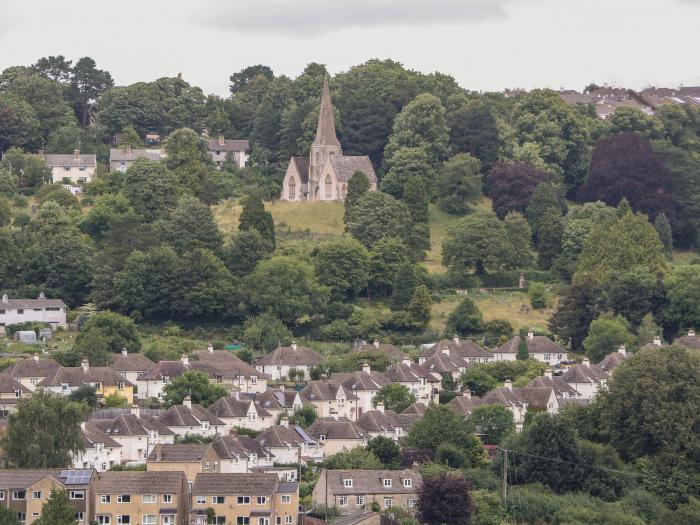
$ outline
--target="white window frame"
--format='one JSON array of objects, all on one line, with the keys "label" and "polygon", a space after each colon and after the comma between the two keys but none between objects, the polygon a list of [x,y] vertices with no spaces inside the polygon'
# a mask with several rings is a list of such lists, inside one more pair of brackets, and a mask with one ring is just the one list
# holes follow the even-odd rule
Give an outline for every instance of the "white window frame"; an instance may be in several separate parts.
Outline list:
[{"label": "white window frame", "polygon": [[353,480],[351,479],[343,479],[343,486],[347,488],[352,488],[353,486]]},{"label": "white window frame", "polygon": [[111,503],[111,495],[106,495],[102,494],[104,495],[100,495],[100,503],[102,504],[106,504]]},{"label": "white window frame", "polygon": [[289,495],[282,495],[281,498],[281,503],[284,504],[290,504],[291,502],[291,496]]},{"label": "white window frame", "polygon": [[342,507],[348,506],[348,496],[339,496],[338,501],[339,506]]},{"label": "white window frame", "polygon": [[267,496],[257,496],[256,504],[259,505],[266,505],[267,503]]},{"label": "white window frame", "polygon": [[154,504],[157,502],[157,498],[155,494],[143,494],[142,497],[142,503],[147,504]]},{"label": "white window frame", "polygon": [[365,496],[363,495],[357,495],[356,498],[356,505],[360,505],[360,506],[365,504]]},{"label": "white window frame", "polygon": [[38,491],[32,491],[32,499],[41,499],[41,492],[40,490]]},{"label": "white window frame", "polygon": [[387,509],[393,506],[393,498],[389,497],[384,497],[384,502],[383,500],[384,505],[384,508]]},{"label": "white window frame", "polygon": [[403,481],[403,486],[406,487],[412,487],[412,479],[410,478],[404,478]]},{"label": "white window frame", "polygon": [[383,487],[390,488],[392,487],[392,479],[390,478],[384,478],[383,481]]},{"label": "white window frame", "polygon": [[[212,496],[211,500],[212,502],[212,504],[224,504],[225,502],[225,496],[219,495],[215,496]],[[220,499],[221,501],[218,500]]]},{"label": "white window frame", "polygon": [[[131,501],[131,495],[129,494],[119,494],[121,495],[117,495],[117,502],[120,503],[130,503]],[[124,498],[125,497],[128,499],[124,500]]]},{"label": "white window frame", "polygon": [[154,514],[144,514],[141,521],[142,525],[156,525],[157,521],[157,516]]},{"label": "white window frame", "polygon": [[206,504],[206,496],[201,495],[197,495],[199,496],[196,496],[196,504]]},{"label": "white window frame", "polygon": [[163,493],[162,498],[163,503],[172,503],[173,501],[173,495],[171,494],[164,494]]},{"label": "white window frame", "polygon": [[237,496],[237,504],[239,505],[250,504],[250,496]]}]

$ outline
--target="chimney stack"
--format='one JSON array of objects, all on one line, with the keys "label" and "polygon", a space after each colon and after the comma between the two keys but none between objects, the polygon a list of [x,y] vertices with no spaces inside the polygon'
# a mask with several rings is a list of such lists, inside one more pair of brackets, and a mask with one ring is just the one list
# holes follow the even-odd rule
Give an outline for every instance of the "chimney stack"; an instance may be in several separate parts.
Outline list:
[{"label": "chimney stack", "polygon": [[409,366],[412,364],[412,361],[410,357],[408,356],[406,356],[402,358],[402,364]]},{"label": "chimney stack", "polygon": [[2,303],[4,304],[8,304],[9,302],[8,293],[7,295],[6,293],[2,295]]},{"label": "chimney stack", "polygon": [[504,387],[510,390],[512,390],[513,386],[512,381],[511,379],[506,379],[504,383]]},{"label": "chimney stack", "polygon": [[529,340],[533,340],[534,336],[534,333],[532,328],[529,329],[527,336]]},{"label": "chimney stack", "polygon": [[281,426],[286,427],[290,426],[289,425],[289,419],[287,416],[283,416],[280,421]]},{"label": "chimney stack", "polygon": [[691,337],[695,337],[695,332],[694,328],[690,328],[689,330],[688,328],[688,336]]},{"label": "chimney stack", "polygon": [[471,391],[467,386],[462,392],[462,397],[469,399],[471,399],[472,395]]},{"label": "chimney stack", "polygon": [[624,344],[623,344],[619,346],[618,351],[621,355],[626,355],[626,348]]},{"label": "chimney stack", "polygon": [[189,395],[186,396],[185,395],[182,405],[191,410],[192,404],[191,396]]},{"label": "chimney stack", "polygon": [[131,406],[130,411],[131,414],[137,417],[140,417],[140,407],[137,405],[135,404]]},{"label": "chimney stack", "polygon": [[189,360],[188,355],[183,353],[181,356],[181,363],[186,366],[190,365],[189,364]]},{"label": "chimney stack", "polygon": [[84,372],[88,372],[89,370],[89,362],[87,358],[83,358],[81,361],[81,366]]},{"label": "chimney stack", "polygon": [[379,401],[381,402],[377,403],[376,408],[379,412],[384,413],[385,406],[383,402]]},{"label": "chimney stack", "polygon": [[455,344],[459,344],[460,340],[458,335],[454,335],[453,338],[453,340]]},{"label": "chimney stack", "polygon": [[37,354],[33,354],[32,359],[36,362],[40,361],[39,360],[39,355]]},{"label": "chimney stack", "polygon": [[292,340],[291,345],[292,350],[296,351],[297,349],[297,345],[295,341],[293,341]]},{"label": "chimney stack", "polygon": [[237,401],[241,400],[240,399],[240,391],[238,390],[232,390],[231,392],[231,396]]},{"label": "chimney stack", "polygon": [[582,360],[582,365],[586,366],[590,366],[590,359],[586,357],[585,356]]},{"label": "chimney stack", "polygon": [[362,371],[368,373],[372,372],[371,371],[371,367],[369,363],[365,362],[362,366]]},{"label": "chimney stack", "polygon": [[76,160],[80,158],[80,151],[79,149],[75,149],[74,152],[74,159]]},{"label": "chimney stack", "polygon": [[553,376],[552,370],[551,368],[547,368],[544,372],[544,377],[546,378],[550,378],[550,380]]},{"label": "chimney stack", "polygon": [[156,461],[161,461],[162,459],[162,448],[160,443],[157,443],[155,446],[156,457]]},{"label": "chimney stack", "polygon": [[38,296],[38,299],[43,300],[41,299],[46,299],[45,293],[44,292],[40,292]]},{"label": "chimney stack", "polygon": [[225,144],[225,139],[223,134],[220,134],[218,137],[218,143],[221,147],[222,146]]},{"label": "chimney stack", "polygon": [[126,348],[122,348],[121,353],[123,357],[124,355],[124,357],[128,356],[128,350]]},{"label": "chimney stack", "polygon": [[375,347],[375,348],[379,349],[380,347],[380,343],[378,339],[374,339],[373,344]]},{"label": "chimney stack", "polygon": [[208,353],[213,353],[214,349],[214,348],[212,343],[208,343],[207,349]]},{"label": "chimney stack", "polygon": [[653,343],[654,346],[658,346],[660,347],[662,343],[661,344],[661,340],[660,336],[654,336]]}]

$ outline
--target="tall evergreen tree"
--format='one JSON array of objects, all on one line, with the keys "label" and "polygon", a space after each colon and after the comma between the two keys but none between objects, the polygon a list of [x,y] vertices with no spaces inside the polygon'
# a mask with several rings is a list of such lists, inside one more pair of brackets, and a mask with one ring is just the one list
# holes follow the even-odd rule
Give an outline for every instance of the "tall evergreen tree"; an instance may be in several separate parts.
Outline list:
[{"label": "tall evergreen tree", "polygon": [[409,302],[407,310],[410,316],[412,324],[418,329],[426,329],[429,323],[431,316],[431,308],[432,302],[429,291],[425,285],[419,285],[416,288]]},{"label": "tall evergreen tree", "polygon": [[537,243],[538,257],[538,263],[541,269],[548,270],[551,266],[555,259],[561,253],[561,242],[564,229],[564,224],[560,211],[551,209],[544,212],[539,218],[539,227]]},{"label": "tall evergreen tree", "polygon": [[672,261],[673,255],[673,236],[671,226],[665,214],[661,212],[656,218],[654,222],[654,226],[664,247],[664,251],[667,259]]},{"label": "tall evergreen tree", "polygon": [[265,210],[261,195],[256,190],[247,195],[244,201],[241,216],[240,215],[238,230],[243,231],[255,229],[275,247],[275,231],[273,218],[271,213]]},{"label": "tall evergreen tree", "polygon": [[395,310],[405,310],[408,306],[417,286],[417,282],[414,263],[406,262],[401,265],[398,270],[392,286],[393,291],[391,301],[391,308]]},{"label": "tall evergreen tree", "polygon": [[414,176],[408,180],[404,186],[402,200],[407,206],[411,215],[411,232],[409,236],[409,247],[415,259],[419,260],[423,258],[423,253],[430,248],[430,234],[428,226],[429,218],[429,200],[424,181],[422,177]]},{"label": "tall evergreen tree", "polygon": [[558,213],[561,218],[562,214],[562,209],[559,198],[555,189],[550,183],[540,183],[535,189],[528,203],[526,210],[526,216],[532,228],[533,233],[536,239],[538,238],[540,225],[548,219],[543,219],[547,211],[553,211]]}]

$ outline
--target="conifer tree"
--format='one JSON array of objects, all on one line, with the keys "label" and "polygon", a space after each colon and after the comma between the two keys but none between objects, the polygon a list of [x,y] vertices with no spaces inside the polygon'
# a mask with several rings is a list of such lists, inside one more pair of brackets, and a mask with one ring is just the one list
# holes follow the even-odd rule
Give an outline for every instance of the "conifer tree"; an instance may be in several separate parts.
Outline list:
[{"label": "conifer tree", "polygon": [[275,232],[273,219],[271,213],[265,210],[262,198],[259,192],[255,191],[248,194],[244,201],[242,212],[239,221],[239,230],[243,231],[255,229],[267,240],[275,247]]},{"label": "conifer tree", "polygon": [[673,239],[671,226],[665,214],[661,212],[656,218],[654,222],[654,226],[664,247],[664,251],[667,259],[672,261],[673,253]]},{"label": "conifer tree", "polygon": [[347,190],[347,194],[344,203],[344,223],[347,224],[353,208],[361,198],[363,196],[370,190],[370,183],[366,174],[360,171],[356,171],[349,180]]},{"label": "conifer tree", "polygon": [[53,490],[49,499],[43,504],[42,508],[41,517],[35,521],[35,525],[72,525],[76,523],[75,510],[70,502],[67,490],[63,489],[61,490]]},{"label": "conifer tree", "polygon": [[527,344],[528,329],[524,327],[519,330],[519,342],[516,357],[517,360],[529,360],[529,354]]},{"label": "conifer tree", "polygon": [[533,234],[537,240],[541,224],[547,221],[542,219],[548,211],[553,211],[562,216],[562,209],[555,189],[550,183],[540,183],[534,191],[526,208],[526,216],[532,228]]},{"label": "conifer tree", "polygon": [[417,286],[417,282],[414,264],[407,262],[401,265],[398,270],[392,286],[393,291],[391,301],[391,308],[395,310],[405,310],[408,306]]},{"label": "conifer tree", "polygon": [[409,247],[414,255],[414,259],[422,259],[424,251],[430,249],[430,235],[428,226],[429,218],[429,199],[424,180],[418,176],[414,176],[409,179],[404,186],[402,200],[407,206],[411,215],[411,232],[409,236]]},{"label": "conifer tree", "polygon": [[410,300],[408,307],[408,312],[410,316],[412,324],[418,329],[425,329],[429,324],[431,316],[431,306],[432,302],[429,291],[425,285],[419,285],[416,288]]}]

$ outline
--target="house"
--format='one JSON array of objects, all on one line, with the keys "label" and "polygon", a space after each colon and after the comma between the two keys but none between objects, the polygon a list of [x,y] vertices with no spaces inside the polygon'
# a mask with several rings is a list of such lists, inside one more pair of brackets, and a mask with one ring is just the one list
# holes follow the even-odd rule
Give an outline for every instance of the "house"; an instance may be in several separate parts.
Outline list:
[{"label": "house", "polygon": [[406,357],[404,352],[393,344],[383,343],[376,339],[370,344],[363,342],[355,346],[352,351],[354,353],[370,353],[374,354],[379,353],[386,355],[390,359],[397,362],[400,361]]},{"label": "house", "polygon": [[371,366],[367,363],[364,363],[361,371],[346,373],[332,373],[329,379],[329,383],[341,384],[348,391],[353,393],[357,399],[357,412],[355,415],[355,419],[365,412],[374,409],[373,398],[383,386],[389,384],[390,380],[382,374],[371,370]]},{"label": "house", "polygon": [[9,376],[16,380],[31,391],[34,391],[41,382],[49,376],[54,374],[61,366],[59,363],[52,359],[46,359],[40,358],[38,354],[33,354],[31,358],[19,360],[12,364],[0,374]]},{"label": "house", "polygon": [[224,431],[225,424],[211,412],[200,405],[192,404],[190,397],[186,395],[182,405],[173,405],[167,409],[165,413],[158,418],[159,422],[167,427],[177,435],[183,437],[189,434],[199,434],[205,437],[213,436],[222,434]]},{"label": "house", "polygon": [[[155,366],[155,363],[141,353],[129,353],[126,349],[122,349],[121,353],[114,356],[110,366],[114,370],[130,382],[138,387],[138,381],[151,369]],[[136,393],[137,397],[140,397],[137,389]]]},{"label": "house", "polygon": [[477,396],[473,396],[470,391],[467,389],[463,391],[461,396],[454,397],[448,404],[448,406],[464,417],[469,417],[471,414],[474,408],[483,404],[481,398]]},{"label": "house", "polygon": [[[298,513],[298,483],[280,482],[275,474],[258,473],[252,474],[230,473],[202,473],[197,476],[192,488],[192,502],[190,523],[197,525],[212,523],[218,525],[230,524],[249,525],[296,525]],[[209,521],[210,508],[214,515]]]},{"label": "house", "polygon": [[442,377],[449,377],[455,382],[459,382],[461,376],[471,365],[466,359],[458,355],[451,355],[448,349],[443,349],[442,352],[436,353],[422,361],[421,365],[427,370],[432,373],[438,374]]},{"label": "house", "polygon": [[255,440],[262,446],[269,450],[275,456],[276,462],[285,464],[315,462],[323,460],[323,450],[319,443],[310,436],[299,425],[290,425],[288,418],[283,417],[279,425],[274,425],[264,430]]},{"label": "house", "polygon": [[700,337],[696,336],[695,329],[689,329],[686,335],[679,337],[674,340],[674,344],[676,344],[692,350],[700,350]]},{"label": "house", "polygon": [[524,387],[513,387],[512,382],[507,380],[504,387],[494,389],[481,396],[482,404],[498,404],[504,406],[513,413],[515,423],[517,432],[521,431],[528,412],[546,412],[550,414],[557,414],[559,405],[553,388]]},{"label": "house", "polygon": [[347,188],[350,178],[358,171],[363,172],[370,181],[370,191],[377,191],[377,178],[370,160],[368,156],[343,156],[341,145],[336,136],[333,112],[327,77],[324,82],[316,136],[312,144],[309,157],[291,157],[283,182],[281,200],[294,202],[309,201],[344,201],[347,194]]},{"label": "house", "polygon": [[7,419],[9,413],[15,409],[19,401],[32,396],[32,391],[28,388],[12,377],[4,374],[0,374],[0,419]]},{"label": "house", "polygon": [[143,158],[155,162],[159,162],[166,156],[164,151],[160,149],[133,149],[129,143],[119,148],[110,148],[109,168],[110,172],[118,172],[125,173],[132,164],[138,159]]},{"label": "house", "polygon": [[421,420],[427,409],[426,405],[422,403],[416,402],[409,406],[404,411],[399,414],[400,419],[403,422],[404,428],[408,429],[419,420]]},{"label": "house", "polygon": [[261,430],[274,424],[276,420],[274,416],[259,404],[254,398],[240,395],[239,391],[233,391],[232,395],[220,398],[211,405],[208,410],[216,417],[223,422],[225,428],[223,434],[236,427],[243,427],[255,430]]},{"label": "house", "polygon": [[43,158],[46,164],[50,168],[52,175],[52,183],[57,184],[67,180],[75,184],[81,184],[91,182],[94,178],[97,165],[96,154],[81,154],[79,149],[75,149],[73,154],[43,154]]},{"label": "house", "polygon": [[112,466],[121,464],[123,459],[122,456],[122,446],[117,441],[95,426],[89,426],[85,423],[81,423],[81,430],[84,446],[84,450],[76,454],[73,458],[73,468],[93,469],[99,472],[103,472],[109,470]]},{"label": "house", "polygon": [[358,404],[356,396],[341,384],[331,383],[325,380],[310,381],[300,392],[300,396],[305,403],[310,403],[315,407],[317,416],[321,418],[328,417],[343,417],[351,419],[356,419],[358,412]]},{"label": "house", "polygon": [[584,359],[584,363],[580,365],[575,365],[566,370],[562,376],[563,381],[568,385],[574,389],[580,394],[580,398],[590,400],[602,389],[606,387],[607,381],[610,375],[598,365],[591,365],[587,359]]},{"label": "house", "polygon": [[349,450],[356,447],[366,446],[369,436],[364,430],[347,418],[342,417],[336,418],[330,417],[318,418],[311,426],[309,426],[306,430],[309,435],[323,446],[324,457],[327,457],[343,450]]},{"label": "house", "polygon": [[135,386],[110,367],[90,367],[88,360],[83,357],[80,367],[59,367],[37,385],[47,391],[65,395],[69,395],[81,386],[86,384],[94,387],[99,400],[115,394],[122,397],[128,405],[133,405]]},{"label": "house", "polygon": [[249,397],[254,399],[255,403],[270,414],[275,422],[283,415],[287,415],[292,414],[304,406],[304,402],[299,392],[292,389],[285,389],[284,385],[280,385],[280,389],[268,389],[260,393],[244,394],[244,397]]},{"label": "house", "polygon": [[121,446],[121,461],[127,463],[136,463],[141,464],[145,462],[152,449],[158,444],[174,444],[175,433],[156,419],[139,413],[138,409],[133,409],[136,413],[120,415],[112,419],[97,419],[86,422],[85,429],[92,432],[99,431],[112,439]]},{"label": "house", "polygon": [[405,387],[415,396],[417,401],[427,405],[438,400],[439,393],[442,388],[442,378],[439,373],[430,371],[423,366],[412,362],[409,357],[404,357],[401,363],[391,364],[383,374],[392,383],[398,383]]},{"label": "house", "polygon": [[199,350],[192,353],[196,360],[192,361],[191,365],[194,370],[206,373],[210,376],[210,380],[215,383],[235,386],[241,393],[257,393],[264,392],[267,388],[267,376],[248,363],[239,358],[231,352],[224,350],[214,350],[211,344],[206,350]]},{"label": "house", "polygon": [[456,335],[450,340],[442,340],[431,347],[423,351],[419,357],[419,364],[422,364],[431,357],[441,354],[453,357],[460,357],[469,364],[494,362],[494,355],[470,340],[462,340]]},{"label": "house", "polygon": [[219,135],[217,139],[211,139],[207,141],[207,145],[210,156],[219,169],[226,161],[230,161],[240,168],[244,168],[249,157],[247,153],[249,149],[249,141],[245,140],[225,139],[224,135]]},{"label": "house", "polygon": [[330,507],[337,507],[343,514],[356,512],[370,509],[373,503],[377,503],[382,510],[392,507],[397,507],[413,512],[417,503],[418,496],[422,483],[422,479],[419,473],[411,469],[397,470],[331,470],[323,469],[312,494],[312,500],[315,505],[322,505]]},{"label": "house", "polygon": [[220,471],[224,473],[249,473],[259,468],[272,468],[275,458],[269,449],[263,446],[251,437],[242,435],[228,435],[226,436],[218,436],[212,443],[212,447],[216,452],[220,459]]},{"label": "house", "polygon": [[28,322],[41,322],[48,323],[53,329],[58,328],[66,328],[67,324],[66,320],[67,306],[61,299],[47,299],[43,291],[36,299],[9,299],[8,294],[3,294],[0,303],[0,328],[6,326]]},{"label": "house", "polygon": [[146,463],[147,471],[180,471],[185,473],[188,483],[192,484],[199,473],[220,472],[220,458],[210,443],[205,444],[157,444],[150,453]]},{"label": "house", "polygon": [[[625,345],[620,345],[617,352],[613,352],[605,356],[602,361],[597,364],[603,370],[610,373],[629,357],[626,350]],[[678,344],[677,341],[673,343]]]},{"label": "house", "polygon": [[375,410],[371,410],[363,413],[355,423],[360,428],[371,438],[382,436],[397,441],[406,434],[406,429],[402,420],[396,412],[389,410],[385,410],[383,402],[379,402]]},{"label": "house", "polygon": [[[535,336],[531,329],[525,339],[529,358],[544,362],[551,366],[557,366],[568,359],[568,355],[566,350],[552,341],[552,340],[544,336]],[[505,344],[517,349],[520,342],[520,336],[515,336]]]},{"label": "house", "polygon": [[59,489],[64,489],[68,491],[71,506],[75,512],[75,518],[78,525],[87,525],[93,521],[94,511],[94,505],[90,495],[90,489],[94,485],[96,477],[93,470],[48,469],[1,469],[0,474],[0,505],[15,512],[19,521],[30,525],[38,519],[41,515],[43,505],[47,502],[52,491]]},{"label": "house", "polygon": [[547,388],[552,388],[561,405],[563,401],[574,399],[582,399],[584,396],[572,385],[565,381],[563,374],[559,375],[553,375],[552,369],[546,369],[543,376],[539,376],[531,380],[527,385],[528,387]]},{"label": "house", "polygon": [[124,471],[109,471],[100,474],[94,486],[95,504],[95,522],[100,525],[130,524],[153,525],[186,525],[188,521],[188,494],[186,478],[184,472]]},{"label": "house", "polygon": [[514,337],[507,341],[502,345],[492,350],[494,357],[494,361],[515,361],[517,357],[518,350],[520,339],[519,337]]},{"label": "house", "polygon": [[310,380],[310,373],[312,368],[323,363],[323,357],[311,348],[307,347],[300,347],[293,341],[290,346],[279,346],[273,351],[255,360],[254,364],[256,369],[273,380],[278,381],[288,378],[293,378],[289,375],[291,370],[301,374],[300,377],[304,380]]}]

